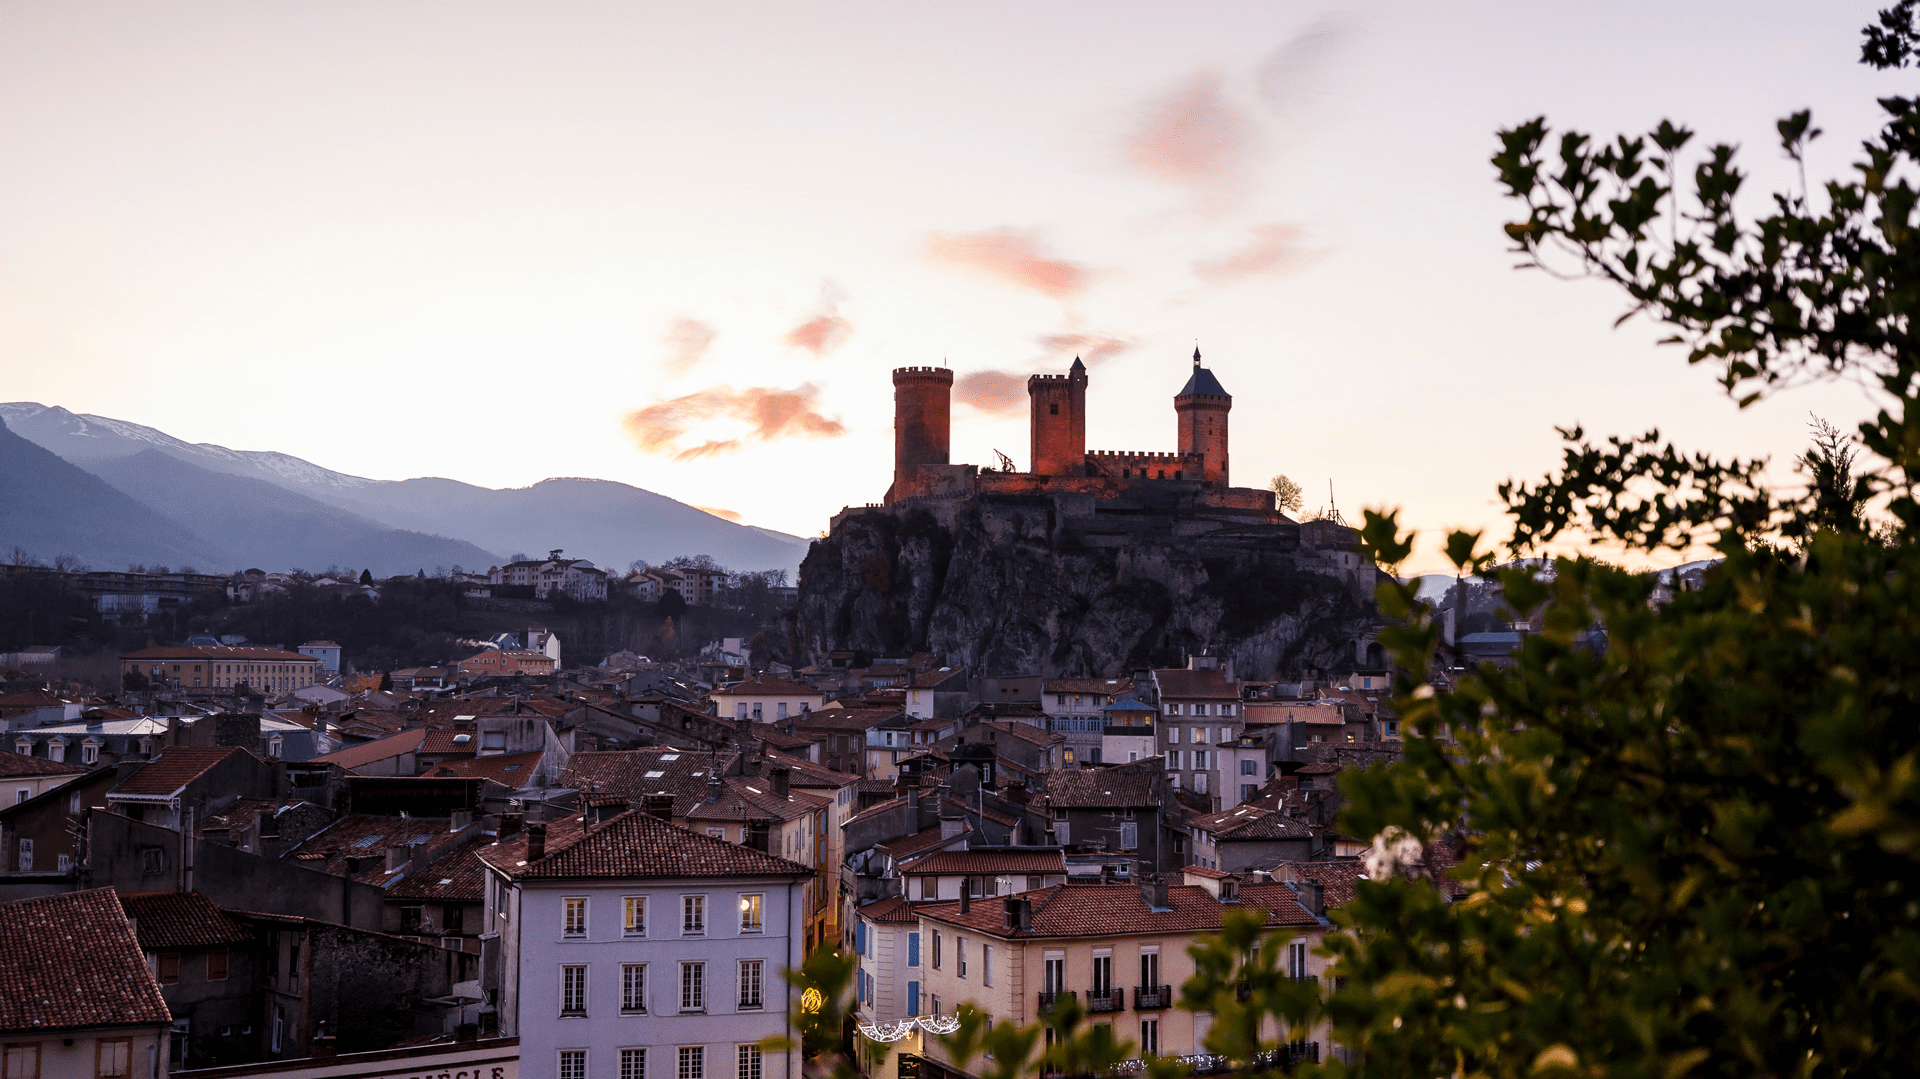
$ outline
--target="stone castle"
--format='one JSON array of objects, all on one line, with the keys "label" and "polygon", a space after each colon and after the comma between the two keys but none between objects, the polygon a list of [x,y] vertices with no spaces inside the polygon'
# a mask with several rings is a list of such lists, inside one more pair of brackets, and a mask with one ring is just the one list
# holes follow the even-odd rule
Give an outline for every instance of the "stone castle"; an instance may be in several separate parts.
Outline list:
[{"label": "stone castle", "polygon": [[952,371],[913,366],[894,370],[896,451],[893,481],[883,502],[843,509],[800,566],[797,606],[789,617],[789,653],[814,659],[836,651],[898,656],[926,650],[978,671],[1082,677],[1179,663],[1202,649],[1234,657],[1243,676],[1261,679],[1350,669],[1378,625],[1371,598],[1379,573],[1338,520],[1295,521],[1278,511],[1268,490],[1230,486],[1228,419],[1233,400],[1195,352],[1192,373],[1174,400],[1178,445],[1173,453],[1086,450],[1086,368],[1077,359],[1067,374],[1030,377],[1031,471],[950,463]]},{"label": "stone castle", "polygon": [[1034,374],[1029,380],[1031,467],[1027,473],[950,463],[952,370],[930,366],[895,369],[895,470],[885,503],[890,506],[908,500],[964,498],[976,494],[1032,495],[1079,494],[1102,498],[1136,498],[1148,493],[1182,496],[1195,507],[1269,515],[1279,524],[1271,492],[1261,489],[1229,486],[1229,416],[1233,400],[1210,370],[1204,367],[1196,347],[1191,376],[1174,399],[1178,444],[1175,453],[1086,450],[1086,367],[1077,357],[1066,375]]}]

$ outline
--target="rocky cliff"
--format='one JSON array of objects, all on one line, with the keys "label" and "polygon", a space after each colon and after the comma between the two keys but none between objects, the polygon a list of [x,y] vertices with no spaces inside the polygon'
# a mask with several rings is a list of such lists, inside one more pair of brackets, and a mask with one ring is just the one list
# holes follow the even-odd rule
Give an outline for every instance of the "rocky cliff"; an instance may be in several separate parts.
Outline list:
[{"label": "rocky cliff", "polygon": [[1319,529],[1336,541],[1302,548],[1298,525],[1268,520],[1254,522],[1180,508],[1066,498],[977,498],[929,509],[902,505],[844,513],[827,537],[814,543],[800,570],[798,607],[789,623],[789,651],[799,660],[841,650],[888,657],[926,650],[984,673],[1088,676],[1181,663],[1187,653],[1206,649],[1234,657],[1240,677],[1259,680],[1345,673],[1354,668],[1378,622],[1371,599],[1377,570],[1352,547],[1347,529]]}]

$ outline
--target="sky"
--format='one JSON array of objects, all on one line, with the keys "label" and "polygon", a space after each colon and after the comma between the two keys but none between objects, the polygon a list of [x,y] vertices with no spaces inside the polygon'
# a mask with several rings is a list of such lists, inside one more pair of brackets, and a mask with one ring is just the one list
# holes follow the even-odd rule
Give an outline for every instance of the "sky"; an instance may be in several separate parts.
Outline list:
[{"label": "sky", "polygon": [[1233,482],[1256,487],[1283,473],[1306,489],[1306,510],[1397,507],[1423,541],[1408,570],[1441,569],[1434,541],[1453,526],[1505,535],[1496,486],[1554,466],[1560,425],[1618,434],[1658,428],[1685,448],[1772,458],[1784,485],[1813,413],[1849,428],[1878,403],[1852,383],[1814,384],[1741,410],[1644,320],[1614,326],[1625,304],[1608,286],[1517,270],[1500,227],[1514,215],[1488,164],[1498,129],[1533,117],[1610,136],[1672,118],[1742,150],[1755,196],[1793,182],[1772,123],[1800,107],[1815,110],[1811,176],[1842,173],[1877,125],[1876,95],[1913,91],[1911,74],[1871,72],[1854,62],[1873,4],[1120,3],[399,3],[0,4],[0,396],[132,420],[193,441],[286,452],[346,473],[392,480],[432,474],[500,488],[562,475],[617,479],[780,531],[817,536],[841,507],[879,501],[891,477],[891,368],[943,364],[957,372],[953,461],[1028,460],[1024,378],[1088,360],[1089,448],[1172,451],[1176,393],[1197,347],[1233,397]]}]

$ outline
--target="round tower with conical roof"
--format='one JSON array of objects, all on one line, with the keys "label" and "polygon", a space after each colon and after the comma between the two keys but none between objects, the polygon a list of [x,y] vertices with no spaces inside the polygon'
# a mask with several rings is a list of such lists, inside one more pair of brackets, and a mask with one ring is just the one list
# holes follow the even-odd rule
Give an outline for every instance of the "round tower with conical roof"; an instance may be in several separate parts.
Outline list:
[{"label": "round tower with conical roof", "polygon": [[1183,455],[1201,455],[1203,459],[1202,480],[1224,487],[1229,485],[1228,420],[1232,399],[1212,373],[1203,366],[1200,350],[1196,347],[1192,356],[1193,366],[1190,378],[1175,398],[1178,452]]}]

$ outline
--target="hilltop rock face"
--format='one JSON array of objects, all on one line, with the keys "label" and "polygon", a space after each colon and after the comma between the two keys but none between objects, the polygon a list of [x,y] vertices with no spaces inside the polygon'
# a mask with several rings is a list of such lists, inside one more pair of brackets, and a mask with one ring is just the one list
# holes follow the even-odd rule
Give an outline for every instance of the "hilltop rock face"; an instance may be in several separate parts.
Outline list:
[{"label": "hilltop rock face", "polygon": [[796,657],[844,650],[892,657],[924,650],[985,673],[1094,676],[1153,666],[1180,666],[1186,654],[1206,649],[1234,657],[1239,677],[1258,680],[1345,673],[1357,666],[1378,622],[1371,599],[1377,570],[1352,547],[1347,529],[1319,529],[1339,541],[1302,549],[1298,526],[1241,520],[1171,507],[1146,507],[1063,498],[971,499],[936,516],[922,508],[875,509],[843,515],[827,538],[815,542],[801,568],[798,606],[788,629]]}]

